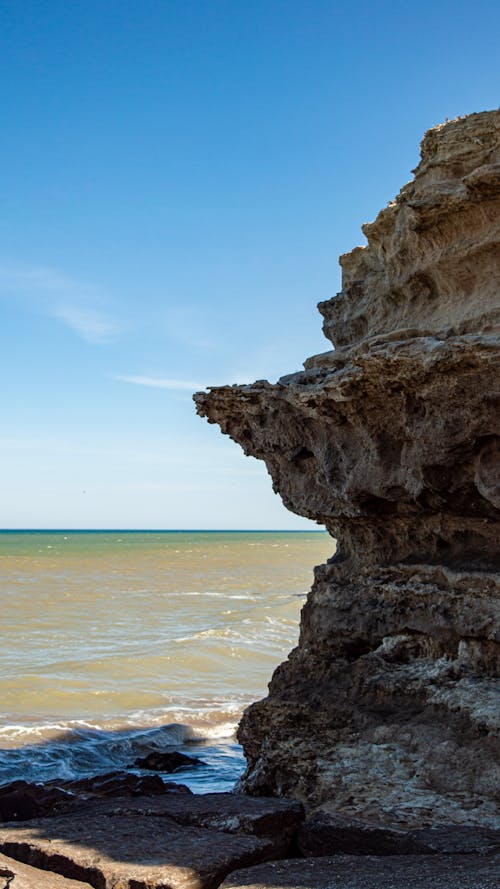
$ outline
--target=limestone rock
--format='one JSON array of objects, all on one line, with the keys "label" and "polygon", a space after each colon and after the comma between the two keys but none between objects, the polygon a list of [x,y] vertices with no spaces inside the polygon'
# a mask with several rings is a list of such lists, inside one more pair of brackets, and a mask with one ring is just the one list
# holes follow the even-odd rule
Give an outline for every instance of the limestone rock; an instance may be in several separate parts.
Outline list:
[{"label": "limestone rock", "polygon": [[375,221],[362,227],[368,242],[368,248],[358,248],[339,258],[343,272],[342,293],[318,306],[324,317],[324,332],[335,346],[346,346],[375,335],[404,337],[439,333],[445,335],[495,331],[500,321],[499,292],[498,244],[500,237],[498,202],[500,198],[500,114],[494,112],[473,115],[436,127],[427,133],[421,145],[421,161],[415,172],[415,179],[404,187],[394,202],[380,212]]},{"label": "limestone rock", "polygon": [[219,387],[195,396],[198,412],[243,446],[245,453],[263,460],[287,508],[324,524],[338,542],[335,556],[315,572],[315,582],[302,613],[299,645],[273,675],[267,698],[248,709],[238,731],[248,761],[247,792],[290,795],[337,813],[404,828],[446,823],[498,825],[499,761],[500,409],[500,111],[472,115],[437,127],[425,135],[416,176],[372,224],[363,227],[369,243],[342,258],[343,292],[319,306],[335,350],[307,360],[302,371],[271,383]]}]

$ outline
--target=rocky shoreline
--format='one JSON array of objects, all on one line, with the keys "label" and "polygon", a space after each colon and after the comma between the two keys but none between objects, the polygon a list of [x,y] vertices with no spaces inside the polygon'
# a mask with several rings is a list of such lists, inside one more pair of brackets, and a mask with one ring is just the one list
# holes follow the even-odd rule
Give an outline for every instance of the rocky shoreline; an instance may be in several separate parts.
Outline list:
[{"label": "rocky shoreline", "polygon": [[287,507],[324,524],[339,543],[336,557],[315,571],[315,582],[302,613],[299,646],[273,675],[267,698],[247,709],[238,731],[249,764],[240,793],[192,794],[181,782],[162,780],[165,772],[182,776],[183,760],[170,750],[133,764],[156,774],[112,773],[85,780],[38,786],[19,781],[0,789],[0,889],[248,889],[268,887],[330,889],[497,889],[500,884],[499,748],[500,433],[500,111],[455,120],[427,132],[415,177],[365,231],[369,244],[342,257],[343,291],[320,306],[334,350],[306,361],[303,371],[270,383],[220,387],[196,396],[197,410],[243,446],[246,453],[263,459]]},{"label": "rocky shoreline", "polygon": [[[497,886],[500,864],[500,831],[454,825],[406,831],[372,823],[308,813],[298,800],[258,797],[234,793],[195,795],[181,785],[155,785],[154,796],[137,776],[115,774],[73,783],[72,791],[66,786],[16,785],[0,789],[0,813],[17,819],[0,824],[0,875],[12,889],[76,889],[84,886],[96,889],[212,889],[251,885],[292,885],[318,887],[385,887],[389,878],[393,887],[441,886],[450,889],[465,887],[491,889]],[[25,798],[36,800],[43,817],[35,817],[25,809],[10,810],[15,793],[20,800],[21,789]]]},{"label": "rocky shoreline", "polygon": [[275,488],[289,509],[324,524],[338,543],[336,557],[315,570],[315,582],[302,611],[299,645],[273,675],[267,697],[246,710],[238,732],[248,763],[245,784],[248,793],[292,796],[325,814],[371,821],[404,829],[420,829],[448,823],[500,827],[500,687],[500,110],[475,114],[440,125],[425,134],[415,177],[364,231],[368,243],[341,257],[342,293],[320,304],[324,331],[335,350],[308,359],[301,371],[270,382],[218,387],[195,396],[198,412],[241,445],[246,454],[264,460]]}]

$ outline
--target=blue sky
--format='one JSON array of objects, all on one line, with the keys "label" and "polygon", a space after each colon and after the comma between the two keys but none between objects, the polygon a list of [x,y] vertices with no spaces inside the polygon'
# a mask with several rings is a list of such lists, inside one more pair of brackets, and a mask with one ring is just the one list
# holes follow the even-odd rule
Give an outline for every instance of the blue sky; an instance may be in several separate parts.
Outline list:
[{"label": "blue sky", "polygon": [[449,117],[499,107],[499,5],[492,2],[336,2],[296,0],[196,0],[88,0],[84,2],[5,0],[0,4],[1,178],[0,308],[2,315],[1,527],[242,528],[315,528],[311,523],[287,513],[273,492],[264,467],[195,415],[190,392],[205,385],[275,378],[297,369],[308,355],[328,349],[315,304],[340,289],[338,255],[365,241],[359,227],[395,196],[418,161],[418,145],[425,130]]}]

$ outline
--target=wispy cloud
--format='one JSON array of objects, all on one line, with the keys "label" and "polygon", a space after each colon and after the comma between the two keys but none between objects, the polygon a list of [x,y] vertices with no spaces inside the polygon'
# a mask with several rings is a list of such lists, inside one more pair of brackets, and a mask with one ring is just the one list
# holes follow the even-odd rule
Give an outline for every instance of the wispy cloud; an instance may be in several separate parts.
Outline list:
[{"label": "wispy cloud", "polygon": [[9,297],[21,297],[28,301],[35,302],[36,309],[62,323],[86,341],[98,344],[108,343],[114,340],[120,331],[120,325],[99,308],[105,298],[99,288],[94,285],[74,279],[53,268],[41,267],[14,267],[0,264],[0,294]]},{"label": "wispy cloud", "polygon": [[112,378],[118,381],[136,385],[170,390],[195,392],[206,388],[205,384],[199,382],[166,378],[162,378],[137,375],[113,375]]},{"label": "wispy cloud", "polygon": [[70,305],[62,305],[52,311],[53,316],[62,322],[88,342],[100,344],[110,342],[115,338],[118,331],[116,323],[103,315],[93,310],[83,309]]},{"label": "wispy cloud", "polygon": [[23,291],[30,292],[34,290],[54,293],[67,291],[69,289],[74,290],[76,282],[52,268],[42,267],[16,267],[3,264],[0,267],[0,286],[3,291],[18,292]]}]

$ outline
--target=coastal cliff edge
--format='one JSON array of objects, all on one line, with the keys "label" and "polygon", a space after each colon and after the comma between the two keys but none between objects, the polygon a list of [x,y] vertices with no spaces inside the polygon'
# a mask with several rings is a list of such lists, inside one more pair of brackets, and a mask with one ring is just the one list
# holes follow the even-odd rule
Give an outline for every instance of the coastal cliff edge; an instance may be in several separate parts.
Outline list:
[{"label": "coastal cliff edge", "polygon": [[245,453],[264,460],[275,488],[288,508],[325,526],[339,544],[332,560],[315,569],[315,581],[302,612],[299,645],[273,675],[266,698],[247,709],[238,731],[249,765],[243,782],[247,793],[293,796],[324,815],[359,818],[411,829],[447,823],[499,827],[498,796],[500,786],[498,705],[500,550],[500,110],[470,115],[438,126],[426,133],[414,178],[364,231],[368,243],[341,257],[342,292],[320,304],[325,334],[335,349],[305,361],[304,370],[270,382],[218,387],[194,396],[199,413],[241,445]]}]

